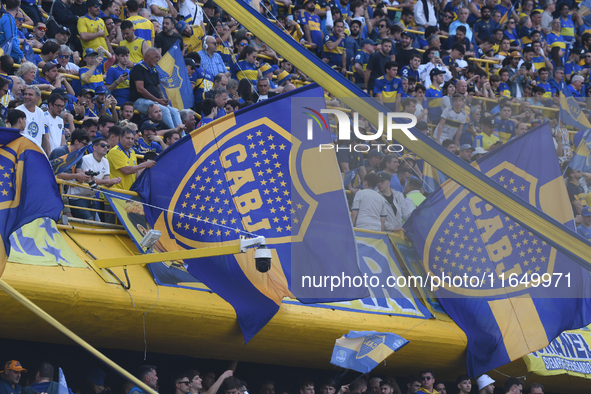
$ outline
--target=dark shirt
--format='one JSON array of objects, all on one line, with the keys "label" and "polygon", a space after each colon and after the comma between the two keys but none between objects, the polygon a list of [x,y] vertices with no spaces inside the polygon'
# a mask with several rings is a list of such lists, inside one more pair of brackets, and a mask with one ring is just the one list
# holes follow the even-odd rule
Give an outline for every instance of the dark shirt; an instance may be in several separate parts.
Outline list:
[{"label": "dark shirt", "polygon": [[86,2],[81,3],[83,4],[78,4],[74,2],[71,4],[70,9],[74,15],[81,17],[86,15],[87,13],[87,9]]},{"label": "dark shirt", "polygon": [[55,19],[59,24],[67,26],[70,30],[70,32],[75,31],[76,26],[78,18],[67,6],[63,1],[55,1],[54,6],[53,15]]},{"label": "dark shirt", "polygon": [[[452,35],[445,40],[441,46],[441,49],[446,50],[451,50],[454,44],[461,41],[457,40],[456,36]],[[466,46],[466,50],[469,51],[471,47],[470,42],[465,36],[463,42]]]},{"label": "dark shirt", "polygon": [[150,69],[143,60],[141,62],[134,66],[130,74],[130,100],[133,102],[140,98],[149,99],[139,94],[136,87],[135,81],[144,81],[144,88],[151,94],[157,98],[162,98],[162,94],[160,88],[160,83],[157,70],[154,68]]},{"label": "dark shirt", "polygon": [[569,200],[570,200],[574,216],[576,217],[578,214],[575,209],[573,203],[578,200],[581,204],[583,208],[586,205],[585,195],[583,187],[579,185],[575,185],[569,181],[567,184],[567,192],[569,196]]},{"label": "dark shirt", "polygon": [[167,35],[163,31],[155,35],[155,47],[163,49],[161,50],[162,57],[179,39],[182,46],[183,40],[181,35],[177,33],[173,33],[171,36]]},{"label": "dark shirt", "polygon": [[408,49],[409,50],[404,49],[399,45],[397,45],[397,49],[396,62],[398,66],[398,70],[400,70],[405,66],[409,65],[411,57],[416,54],[420,55],[420,52],[414,48]]},{"label": "dark shirt", "polygon": [[371,92],[373,91],[373,86],[375,79],[385,74],[385,66],[388,61],[390,61],[390,56],[382,54],[380,50],[370,56],[367,67],[366,69],[371,70],[368,83],[368,91]]},{"label": "dark shirt", "polygon": [[22,389],[21,385],[16,384],[16,390],[9,381],[3,378],[0,381],[0,394],[20,394]]}]

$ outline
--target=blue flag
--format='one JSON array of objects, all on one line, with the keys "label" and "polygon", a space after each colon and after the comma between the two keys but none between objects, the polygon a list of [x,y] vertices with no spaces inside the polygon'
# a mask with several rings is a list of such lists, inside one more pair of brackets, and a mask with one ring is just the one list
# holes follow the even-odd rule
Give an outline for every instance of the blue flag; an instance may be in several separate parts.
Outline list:
[{"label": "blue flag", "polygon": [[368,373],[394,352],[406,345],[409,341],[396,334],[371,331],[352,331],[337,340],[331,358],[331,363],[340,367],[357,371],[363,373]]},{"label": "blue flag", "polygon": [[177,41],[160,60],[156,67],[165,97],[170,100],[170,105],[175,108],[179,109],[192,108],[194,103],[194,99],[192,86],[184,60],[181,47],[182,43]]},{"label": "blue flag", "polygon": [[569,167],[584,172],[591,172],[591,128],[586,130],[581,130],[582,136],[572,157],[569,163]]},{"label": "blue flag", "polygon": [[312,84],[220,118],[177,142],[156,159],[157,164],[139,177],[133,188],[149,206],[145,208],[146,217],[151,226],[162,233],[161,243],[168,251],[236,244],[240,235],[264,236],[273,256],[271,270],[264,274],[255,270],[252,249],[245,254],[188,260],[188,271],[232,305],[235,309],[246,343],[277,313],[283,297],[292,296],[303,302],[341,301],[368,297],[368,290],[350,285],[334,289],[312,286],[312,279],[327,276],[360,275],[355,239],[339,170],[333,151],[319,151],[319,144],[331,144],[329,132],[316,132],[312,140],[307,139],[305,107],[325,108],[323,90]]},{"label": "blue flag", "polygon": [[0,276],[4,269],[7,257],[10,253],[10,235],[24,225],[40,217],[48,217],[57,221],[63,208],[62,200],[55,179],[45,155],[35,143],[21,135],[17,129],[0,128],[0,233],[2,240],[0,244]]},{"label": "blue flag", "polygon": [[559,118],[563,123],[574,127],[578,129],[590,129],[591,125],[581,110],[581,108],[573,96],[566,84],[562,83],[562,87],[559,100]]},{"label": "blue flag", "polygon": [[66,171],[70,170],[72,166],[80,160],[85,154],[86,150],[89,147],[85,146],[75,151],[74,151],[50,161],[50,164],[54,174],[57,175]]},{"label": "blue flag", "polygon": [[[563,254],[501,212],[453,181],[448,181],[439,190],[428,197],[413,213],[405,225],[406,234],[412,241],[422,261],[422,269],[430,278],[439,300],[445,310],[468,336],[467,363],[468,374],[473,377],[545,347],[564,330],[579,328],[591,323],[590,274]],[[523,205],[532,204],[574,231],[573,216],[548,124],[544,124],[498,148],[477,161],[479,170],[512,192]]]}]

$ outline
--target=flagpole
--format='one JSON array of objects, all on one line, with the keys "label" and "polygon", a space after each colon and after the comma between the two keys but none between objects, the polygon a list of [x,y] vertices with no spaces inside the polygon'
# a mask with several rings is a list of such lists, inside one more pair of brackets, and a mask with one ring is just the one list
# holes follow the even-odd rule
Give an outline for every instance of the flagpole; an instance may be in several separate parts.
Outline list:
[{"label": "flagpole", "polygon": [[136,385],[149,394],[159,394],[151,388],[93,347],[76,334],[70,330],[35,304],[3,280],[0,278],[0,288],[35,314],[71,339],[112,368],[131,381]]}]

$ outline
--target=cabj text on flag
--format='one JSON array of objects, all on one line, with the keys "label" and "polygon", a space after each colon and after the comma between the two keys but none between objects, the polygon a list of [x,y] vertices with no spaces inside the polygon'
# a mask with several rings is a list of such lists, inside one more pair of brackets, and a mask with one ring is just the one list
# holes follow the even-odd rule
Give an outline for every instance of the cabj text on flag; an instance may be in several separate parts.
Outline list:
[{"label": "cabj text on flag", "polygon": [[304,302],[323,302],[355,299],[369,296],[366,289],[345,287],[332,291],[325,288],[310,288],[302,284],[302,278],[307,275],[359,275],[356,245],[340,174],[333,152],[319,152],[318,145],[331,142],[329,132],[315,133],[314,139],[307,140],[304,107],[325,108],[323,92],[316,84],[263,102],[215,121],[185,137],[158,157],[156,166],[142,174],[133,187],[150,207],[144,211],[152,228],[162,232],[161,242],[167,250],[189,249],[237,243],[239,235],[264,236],[273,255],[271,271],[263,274],[256,270],[252,251],[240,255],[190,260],[188,271],[231,304],[235,309],[245,340],[250,340],[276,313],[284,296],[293,296]]}]

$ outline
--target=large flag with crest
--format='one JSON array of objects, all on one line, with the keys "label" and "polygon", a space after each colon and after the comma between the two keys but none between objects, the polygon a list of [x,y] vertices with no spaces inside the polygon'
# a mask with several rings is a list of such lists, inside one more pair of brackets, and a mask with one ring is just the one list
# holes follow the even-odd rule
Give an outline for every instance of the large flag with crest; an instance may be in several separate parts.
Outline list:
[{"label": "large flag with crest", "polygon": [[10,253],[10,235],[24,225],[38,218],[47,217],[57,221],[63,208],[62,202],[54,175],[43,151],[32,141],[22,136],[17,129],[0,128],[0,235],[2,239],[0,246],[0,276],[4,270],[7,258]]},{"label": "large flag with crest", "polygon": [[[406,234],[412,241],[421,258],[424,271],[432,278],[449,278],[445,284],[435,281],[436,294],[446,311],[465,332],[468,338],[467,366],[469,374],[473,377],[545,347],[564,330],[579,328],[591,323],[590,278],[589,273],[557,250],[498,210],[450,179],[417,208],[405,225]],[[478,160],[476,167],[511,192],[524,204],[532,204],[574,231],[573,215],[547,123],[513,140]]]},{"label": "large flag with crest", "polygon": [[194,103],[194,96],[192,92],[192,86],[184,60],[181,47],[182,43],[177,41],[160,60],[156,67],[162,88],[166,98],[170,100],[170,105],[176,109],[192,108]]},{"label": "large flag with crest", "polygon": [[319,150],[319,144],[331,144],[331,136],[327,130],[315,133],[310,141],[307,136],[307,117],[303,116],[306,107],[322,109],[325,105],[322,89],[313,84],[225,116],[186,136],[158,157],[156,166],[144,172],[132,187],[147,205],[145,210],[146,218],[153,228],[162,232],[161,243],[168,251],[225,245],[238,242],[239,235],[264,236],[273,256],[271,270],[263,274],[256,270],[252,250],[245,254],[188,260],[188,271],[234,306],[246,343],[276,314],[284,296],[293,296],[304,302],[323,302],[356,299],[369,296],[367,290],[350,284],[334,289],[313,286],[322,276],[360,276],[355,239],[348,208],[334,151]]}]

